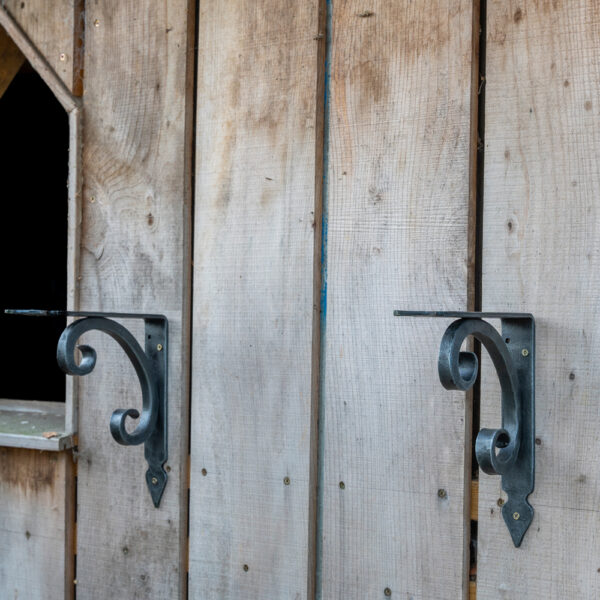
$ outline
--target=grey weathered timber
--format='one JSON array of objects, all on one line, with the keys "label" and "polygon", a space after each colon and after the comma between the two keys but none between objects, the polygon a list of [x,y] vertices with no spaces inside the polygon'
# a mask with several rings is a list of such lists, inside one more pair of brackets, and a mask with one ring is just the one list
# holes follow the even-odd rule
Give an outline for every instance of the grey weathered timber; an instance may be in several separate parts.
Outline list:
[{"label": "grey weathered timber", "polygon": [[244,0],[200,3],[199,27],[196,162],[191,478],[190,501],[190,598],[305,598],[311,593],[309,517],[311,495],[313,264],[315,225],[315,180],[321,178],[316,149],[318,137],[318,55],[324,40],[319,35],[319,1],[297,2],[292,9],[286,0]]},{"label": "grey weathered timber", "polygon": [[[107,426],[115,408],[142,404],[135,372],[116,343],[101,334],[89,333],[81,339],[96,349],[99,359],[95,371],[79,381],[80,416],[79,423],[78,508],[77,554],[77,599],[111,598],[178,599],[185,596],[187,507],[188,403],[190,232],[191,72],[194,17],[193,3],[183,0],[160,4],[128,0],[120,3],[89,3],[86,8],[85,85],[85,111],[82,208],[81,311],[162,313],[170,320],[169,374],[169,480],[158,510],[146,490],[144,453],[141,446],[124,452],[111,437]],[[143,327],[125,322],[134,334],[143,335]]]},{"label": "grey weathered timber", "polygon": [[[598,394],[600,388],[598,310],[600,294],[600,173],[597,160],[600,152],[599,72],[600,32],[600,5],[593,0],[508,2],[493,0],[487,6],[487,60],[482,302],[484,310],[532,311],[536,318],[536,488],[530,499],[537,512],[520,549],[515,549],[503,533],[498,500],[504,497],[495,479],[481,478],[479,489],[477,599],[527,600],[600,597],[600,512],[598,506],[600,479],[597,458],[600,453]],[[493,425],[499,421],[495,399],[498,392],[493,377],[483,379],[481,421]]]},{"label": "grey weathered timber", "polygon": [[84,0],[1,0],[0,9],[7,12],[30,41],[39,51],[48,65],[71,93],[78,96],[82,95],[82,74],[83,46]]},{"label": "grey weathered timber", "polygon": [[436,370],[441,326],[433,320],[394,319],[392,309],[468,310],[470,255],[468,225],[470,216],[473,91],[471,83],[473,64],[473,2],[432,3],[428,1],[398,2],[379,1],[369,2],[332,2],[332,15],[326,195],[328,210],[326,295],[321,436],[322,440],[320,598],[380,598],[388,588],[392,598],[461,598],[467,593],[468,545],[468,473],[470,466],[470,408],[462,392],[446,392],[440,387]]},{"label": "grey weathered timber", "polygon": [[74,518],[74,493],[73,460],[71,452],[44,452],[29,449],[0,447],[0,560],[0,599],[67,600],[73,596],[74,560],[73,552]]}]

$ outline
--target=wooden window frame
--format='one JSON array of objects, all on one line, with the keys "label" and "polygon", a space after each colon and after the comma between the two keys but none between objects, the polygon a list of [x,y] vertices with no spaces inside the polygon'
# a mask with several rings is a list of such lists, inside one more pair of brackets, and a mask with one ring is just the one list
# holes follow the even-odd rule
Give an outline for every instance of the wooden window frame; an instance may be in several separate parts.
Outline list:
[{"label": "wooden window frame", "polygon": [[[69,131],[68,184],[67,279],[67,310],[79,311],[79,271],[82,179],[81,174],[82,153],[81,116],[82,100],[73,95],[15,21],[4,10],[0,10],[0,24],[34,69],[50,89],[68,115]],[[74,378],[66,377],[65,403],[60,402],[20,400],[0,400],[0,413],[5,423],[20,423],[25,414],[31,432],[23,433],[8,426],[0,427],[0,446],[5,446],[57,451],[76,445],[76,435],[78,427],[78,411],[77,384]]]}]

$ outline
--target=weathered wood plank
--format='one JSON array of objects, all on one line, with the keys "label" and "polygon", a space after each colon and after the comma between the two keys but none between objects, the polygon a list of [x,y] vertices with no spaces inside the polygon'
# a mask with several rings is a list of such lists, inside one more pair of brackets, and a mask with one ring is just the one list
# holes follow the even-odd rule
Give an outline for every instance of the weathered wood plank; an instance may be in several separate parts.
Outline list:
[{"label": "weathered wood plank", "polygon": [[[140,405],[139,385],[132,368],[117,345],[105,336],[90,334],[88,340],[98,351],[98,365],[93,373],[79,380],[80,413],[78,491],[77,598],[179,599],[185,596],[187,511],[188,395],[190,238],[191,72],[195,3],[182,0],[159,4],[129,0],[121,2],[101,2],[87,5],[85,115],[83,169],[83,210],[80,307],[84,309],[164,313],[169,319],[169,480],[159,509],[154,508],[146,486],[143,447],[119,447],[109,434],[108,423],[113,409]],[[143,331],[142,326],[129,322],[135,332]]]},{"label": "weathered wood plank", "polygon": [[200,3],[199,32],[194,298],[190,527],[190,596],[196,598],[306,598],[308,589],[311,426],[311,386],[315,177],[321,177],[316,160],[317,96],[319,1],[313,0],[291,6],[286,0],[241,0],[234,2]]},{"label": "weathered wood plank", "polygon": [[75,97],[49,64],[45,57],[33,43],[19,25],[6,10],[0,8],[0,25],[6,32],[32,66],[52,91],[65,110],[70,114],[77,110],[81,103],[80,99]]},{"label": "weathered wood plank", "polygon": [[0,99],[12,81],[24,62],[25,58],[19,49],[14,43],[1,26],[0,29]]},{"label": "weathered wood plank", "polygon": [[467,596],[469,501],[470,423],[463,393],[449,393],[440,387],[436,370],[439,342],[447,322],[393,318],[393,308],[467,310],[468,298],[470,175],[473,98],[471,82],[473,62],[473,2],[456,0],[444,3],[372,1],[368,6],[357,0],[333,3],[327,183],[328,220],[323,409],[322,544],[320,598],[380,598],[388,587],[393,598],[458,598]]},{"label": "weathered wood plank", "polygon": [[9,13],[40,52],[48,63],[70,91],[75,95],[82,95],[81,72],[83,65],[83,44],[82,40],[83,20],[83,0],[53,0],[49,2],[45,0],[1,0],[2,7]]},{"label": "weathered wood plank", "polygon": [[73,464],[71,452],[45,452],[12,448],[0,448],[0,560],[0,597],[8,599],[18,598],[60,600],[71,598],[73,591],[73,569],[74,563],[72,539],[74,521]]},{"label": "weathered wood plank", "polygon": [[[600,510],[600,472],[596,461],[600,451],[600,414],[598,410],[600,331],[597,317],[600,294],[600,170],[597,163],[600,152],[600,5],[593,0],[509,2],[490,0],[488,6],[486,121],[483,256],[483,308],[489,310],[531,311],[537,322],[536,379],[536,489],[530,499],[537,513],[520,549],[514,549],[497,506],[501,492],[499,479],[482,475],[480,482],[479,521],[478,595],[479,599],[600,598]],[[499,397],[492,377],[482,388],[481,426],[499,426]]]},{"label": "weathered wood plank", "polygon": [[65,433],[65,402],[58,402],[0,399],[0,446],[7,446],[25,448],[33,448],[43,450],[61,450],[72,445],[71,435]]}]

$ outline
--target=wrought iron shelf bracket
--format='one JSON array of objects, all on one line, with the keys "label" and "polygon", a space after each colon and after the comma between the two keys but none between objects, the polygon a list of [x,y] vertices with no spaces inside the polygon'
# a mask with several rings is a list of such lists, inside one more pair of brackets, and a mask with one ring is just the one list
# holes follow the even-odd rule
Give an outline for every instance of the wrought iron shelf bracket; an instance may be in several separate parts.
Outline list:
[{"label": "wrought iron shelf bracket", "polygon": [[[532,314],[522,313],[445,312],[441,311],[413,311],[395,310],[394,316],[456,318],[447,328],[442,338],[438,362],[438,370],[441,384],[448,390],[469,390],[476,382],[478,371],[478,359],[475,353],[460,351],[463,341],[470,336],[479,340],[489,353],[500,381],[502,401],[502,427],[498,429],[481,429],[476,439],[475,452],[480,467],[486,474],[502,476],[502,487],[508,497],[502,508],[502,514],[515,546],[519,547],[533,519],[534,511],[527,498],[534,491],[535,459],[535,323]],[[500,319],[502,335],[494,327],[484,319]]]},{"label": "wrought iron shelf bracket", "polygon": [[[117,443],[126,446],[144,444],[145,457],[147,462],[146,481],[154,506],[158,508],[167,482],[167,474],[164,467],[168,457],[167,412],[168,320],[164,315],[119,313],[33,310],[5,310],[7,314],[42,317],[81,317],[67,326],[60,337],[57,348],[57,363],[66,374],[81,376],[89,374],[96,365],[96,351],[88,345],[77,345],[77,340],[85,333],[92,330],[102,331],[117,341],[133,365],[140,383],[142,394],[142,413],[133,408],[115,410],[110,419],[110,432]],[[145,324],[145,351],[129,330],[113,319],[143,319]],[[128,431],[126,425],[127,418],[140,419],[133,431]],[[75,359],[75,349],[80,350],[82,358],[78,365]]]}]

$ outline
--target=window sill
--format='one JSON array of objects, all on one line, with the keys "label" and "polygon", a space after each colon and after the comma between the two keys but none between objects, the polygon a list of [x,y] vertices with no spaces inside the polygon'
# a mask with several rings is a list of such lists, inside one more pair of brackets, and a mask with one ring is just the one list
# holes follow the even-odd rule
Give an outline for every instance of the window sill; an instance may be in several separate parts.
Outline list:
[{"label": "window sill", "polygon": [[65,403],[57,402],[50,402],[0,399],[0,446],[4,446],[54,451],[59,451],[73,446],[73,435],[65,432]]}]

